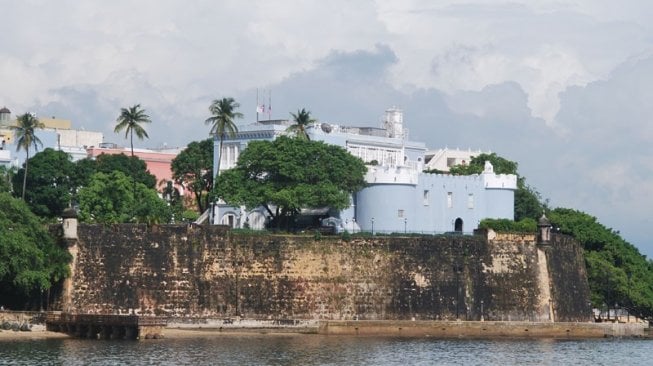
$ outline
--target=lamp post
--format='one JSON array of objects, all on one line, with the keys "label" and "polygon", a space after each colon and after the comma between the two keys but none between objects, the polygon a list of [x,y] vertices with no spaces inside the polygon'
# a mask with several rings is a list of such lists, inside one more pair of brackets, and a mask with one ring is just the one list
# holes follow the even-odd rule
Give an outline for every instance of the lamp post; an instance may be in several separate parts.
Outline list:
[{"label": "lamp post", "polygon": [[484,300],[482,300],[480,301],[481,305],[481,314],[480,319],[483,323],[484,319]]},{"label": "lamp post", "polygon": [[375,235],[374,228],[374,222],[375,220],[373,216],[371,219],[371,229],[373,237]]},{"label": "lamp post", "polygon": [[407,218],[404,218],[404,232],[406,235],[407,231]]}]

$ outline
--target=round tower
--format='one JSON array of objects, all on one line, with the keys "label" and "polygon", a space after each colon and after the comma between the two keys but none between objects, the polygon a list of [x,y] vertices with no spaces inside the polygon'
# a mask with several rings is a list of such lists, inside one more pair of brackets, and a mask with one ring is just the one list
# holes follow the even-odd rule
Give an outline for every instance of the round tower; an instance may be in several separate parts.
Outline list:
[{"label": "round tower", "polygon": [[386,131],[387,137],[399,138],[404,138],[403,119],[403,110],[393,107],[385,111],[383,126]]}]

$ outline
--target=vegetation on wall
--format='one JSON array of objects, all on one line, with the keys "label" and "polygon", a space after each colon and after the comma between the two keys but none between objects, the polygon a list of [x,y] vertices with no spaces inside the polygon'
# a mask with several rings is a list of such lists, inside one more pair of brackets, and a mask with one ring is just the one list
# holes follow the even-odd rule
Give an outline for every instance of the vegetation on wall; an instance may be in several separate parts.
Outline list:
[{"label": "vegetation on wall", "polygon": [[493,164],[495,174],[514,174],[518,176],[518,188],[515,193],[515,221],[486,219],[480,223],[479,228],[491,228],[499,231],[522,232],[536,232],[536,220],[545,211],[554,227],[554,231],[572,236],[583,246],[586,266],[593,307],[605,309],[619,307],[625,308],[631,313],[645,319],[653,319],[653,261],[647,259],[634,246],[623,239],[618,232],[605,227],[593,217],[583,212],[566,208],[558,208],[550,210],[537,191],[525,183],[525,178],[518,175],[516,163],[493,154],[482,154],[471,159],[469,164],[452,167],[449,173],[458,175],[481,174],[486,160]]},{"label": "vegetation on wall", "polygon": [[537,223],[534,219],[530,218],[525,218],[519,221],[515,221],[507,219],[492,219],[486,218],[481,221],[479,225],[479,229],[491,229],[497,231],[505,232],[528,233],[534,233],[537,229]]},{"label": "vegetation on wall", "polygon": [[572,236],[581,243],[585,251],[585,258],[591,292],[591,299],[594,307],[604,309],[622,307],[627,309],[631,313],[646,319],[653,319],[653,263],[640,253],[638,249],[623,239],[618,232],[606,227],[598,222],[596,218],[580,211],[564,208],[557,208],[548,213],[550,220],[556,231]]}]

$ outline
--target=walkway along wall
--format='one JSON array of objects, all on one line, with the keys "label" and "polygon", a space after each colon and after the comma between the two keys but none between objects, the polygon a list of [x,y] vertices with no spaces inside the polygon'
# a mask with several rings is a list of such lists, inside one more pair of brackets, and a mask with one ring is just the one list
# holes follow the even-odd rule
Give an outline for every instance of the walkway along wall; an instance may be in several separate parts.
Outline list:
[{"label": "walkway along wall", "polygon": [[74,256],[73,275],[63,292],[68,295],[62,301],[62,310],[78,313],[135,314],[183,317],[242,317],[256,319],[405,320],[459,319],[463,320],[586,321],[590,319],[589,292],[581,251],[576,243],[568,239],[555,240],[549,248],[537,247],[534,235],[454,236],[410,237],[374,237],[344,241],[337,237],[324,237],[320,240],[307,236],[237,235],[223,227],[119,225],[113,226],[83,225],[78,226],[77,242],[68,245]]}]

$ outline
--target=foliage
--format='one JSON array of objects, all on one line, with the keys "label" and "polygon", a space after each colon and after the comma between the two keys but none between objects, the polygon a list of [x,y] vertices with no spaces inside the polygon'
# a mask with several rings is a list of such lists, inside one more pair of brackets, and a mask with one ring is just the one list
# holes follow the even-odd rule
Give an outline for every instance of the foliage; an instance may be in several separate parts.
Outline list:
[{"label": "foliage", "polygon": [[130,187],[131,183],[126,175],[119,171],[114,171],[108,174],[100,172],[94,174],[91,178],[88,186],[81,189],[79,193],[79,219],[84,222],[97,223],[124,223],[128,222],[165,223],[169,222],[171,218],[171,211],[165,201],[159,198],[155,190],[151,189],[140,183],[136,184],[136,194],[137,200],[134,199],[134,190]]},{"label": "foliage", "polygon": [[[25,199],[33,213],[39,216],[51,218],[60,216],[64,209],[71,204],[72,193],[76,189],[70,178],[75,175],[75,165],[72,161],[70,155],[62,151],[57,151],[47,147],[44,151],[38,153],[29,159],[29,165],[32,173],[27,177]],[[24,182],[25,169],[20,169],[13,179],[14,191],[18,191],[22,180]]]},{"label": "foliage", "polygon": [[496,231],[507,232],[531,233],[535,233],[537,229],[537,222],[533,219],[529,218],[525,218],[517,222],[512,220],[506,219],[492,219],[486,218],[481,221],[479,225],[479,229],[491,229]]},{"label": "foliage", "polygon": [[22,198],[24,199],[26,187],[26,178],[28,173],[29,153],[30,146],[34,146],[35,150],[38,150],[38,146],[43,144],[35,134],[36,129],[41,129],[45,127],[35,116],[29,113],[26,113],[17,117],[17,122],[16,126],[10,126],[15,131],[16,139],[17,151],[22,149],[26,151],[26,156],[24,168],[25,172],[23,176]]},{"label": "foliage", "polygon": [[187,222],[192,222],[196,221],[199,217],[200,215],[196,212],[198,211],[190,210],[186,210],[182,212],[182,219]]},{"label": "foliage", "polygon": [[481,154],[472,158],[468,164],[462,165],[457,165],[450,168],[450,174],[455,175],[464,175],[481,174],[484,169],[485,162],[489,161],[493,166],[495,174],[517,174],[517,169],[518,165],[517,163],[498,156],[495,152],[490,154]]},{"label": "foliage", "polygon": [[557,208],[549,213],[550,220],[556,230],[572,236],[582,244],[585,250],[585,258],[593,305],[597,307],[607,306],[612,307],[618,304],[626,308],[632,313],[642,318],[653,319],[653,264],[649,261],[632,245],[620,237],[619,233],[602,225],[593,217],[585,213],[571,209]]},{"label": "foliage", "polygon": [[211,125],[210,134],[219,137],[219,149],[220,159],[218,159],[217,164],[216,171],[219,176],[220,173],[220,161],[222,160],[223,142],[226,136],[233,138],[238,130],[235,124],[235,119],[241,118],[243,117],[242,113],[235,111],[241,106],[231,97],[214,100],[209,107],[209,110],[212,116],[205,120],[205,123]]},{"label": "foliage", "polygon": [[66,250],[56,245],[52,238],[36,217],[22,201],[11,197],[9,193],[0,193],[0,298],[4,305],[23,306],[32,297],[38,296],[42,291],[47,290],[54,284],[68,275],[68,263],[71,257]]},{"label": "foliage", "polygon": [[350,205],[350,195],[365,186],[364,176],[366,168],[363,162],[340,147],[323,143],[281,136],[273,141],[252,141],[241,154],[235,168],[226,171],[218,177],[216,186],[214,190],[216,195],[232,205],[244,205],[250,208],[263,206],[272,218],[271,225],[280,228],[283,224],[288,228],[302,208],[330,207],[336,209],[343,209]]},{"label": "foliage", "polygon": [[133,147],[133,134],[135,133],[139,139],[150,138],[141,124],[146,123],[151,123],[150,117],[147,115],[145,110],[141,108],[141,104],[137,104],[127,108],[121,108],[121,112],[116,121],[117,123],[114,129],[115,134],[125,129],[125,139],[128,135],[130,136],[131,154],[132,158],[134,156]]},{"label": "foliage", "polygon": [[293,118],[294,124],[288,127],[287,131],[294,133],[296,137],[301,139],[310,140],[310,138],[305,128],[311,124],[316,122],[316,119],[311,117],[311,111],[306,111],[303,107],[301,110],[298,110],[297,114],[290,113]]},{"label": "foliage", "polygon": [[9,168],[3,165],[0,168],[0,192],[9,193],[13,192],[12,183],[13,177],[16,172],[15,168]]},{"label": "foliage", "polygon": [[147,187],[152,189],[156,187],[156,177],[147,170],[147,163],[136,156],[128,156],[124,154],[101,154],[95,158],[96,165],[95,168],[95,172],[101,172],[108,174],[114,171],[120,171],[126,175],[131,176],[135,179],[136,183],[142,183]]},{"label": "foliage", "polygon": [[173,159],[171,166],[174,181],[179,184],[187,190],[194,194],[198,210],[201,214],[208,206],[208,195],[213,188],[213,152],[214,148],[212,139],[209,139],[198,142],[192,142],[180,153]]}]

